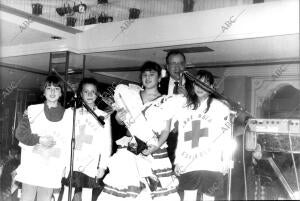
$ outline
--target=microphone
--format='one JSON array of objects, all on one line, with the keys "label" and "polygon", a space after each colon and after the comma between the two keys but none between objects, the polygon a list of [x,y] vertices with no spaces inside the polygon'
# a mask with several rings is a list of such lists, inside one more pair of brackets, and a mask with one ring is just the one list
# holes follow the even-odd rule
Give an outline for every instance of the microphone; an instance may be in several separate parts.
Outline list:
[{"label": "microphone", "polygon": [[[77,102],[81,103],[84,108],[102,125],[100,126],[103,126],[105,125],[104,118],[101,116],[97,116],[97,114],[84,102],[81,98],[76,96],[76,92],[75,91],[72,87],[58,72],[53,68],[50,70],[55,73],[68,87],[72,90],[73,94],[72,100],[73,99],[75,100],[72,102],[77,103]],[[74,105],[76,105],[75,103]]]},{"label": "microphone", "polygon": [[183,86],[183,78],[184,74],[182,70],[180,73],[179,82],[179,86]]},{"label": "microphone", "polygon": [[104,119],[108,118],[110,115],[114,113],[115,110],[116,112],[117,108],[115,106],[115,102],[113,97],[109,96],[111,97],[106,97],[102,96],[102,94],[98,92],[96,94],[101,100],[102,101],[107,105],[109,106],[111,110],[105,112],[108,114],[105,117],[104,115]]},{"label": "microphone", "polygon": [[113,104],[115,103],[114,98],[115,97],[108,96],[110,97],[106,97],[102,96],[102,94],[98,92],[95,94],[106,104],[112,108],[113,108]]}]

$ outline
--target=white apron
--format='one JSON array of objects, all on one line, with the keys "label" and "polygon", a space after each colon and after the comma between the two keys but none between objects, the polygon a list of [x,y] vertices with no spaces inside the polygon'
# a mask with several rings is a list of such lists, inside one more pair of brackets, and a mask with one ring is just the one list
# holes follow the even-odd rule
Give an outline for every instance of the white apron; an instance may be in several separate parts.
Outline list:
[{"label": "white apron", "polygon": [[65,167],[69,160],[70,147],[71,127],[70,128],[71,122],[66,122],[66,118],[64,118],[58,122],[52,122],[47,119],[44,112],[44,104],[39,104],[37,105],[33,105],[28,107],[28,116],[32,133],[41,136],[51,135],[55,139],[56,143],[53,147],[49,148],[45,147],[40,144],[37,144],[33,146],[28,146],[20,142],[19,144],[22,150],[21,155],[21,164],[17,169],[17,173],[16,180],[20,182],[36,186],[51,188],[61,188],[61,179],[65,171]]}]

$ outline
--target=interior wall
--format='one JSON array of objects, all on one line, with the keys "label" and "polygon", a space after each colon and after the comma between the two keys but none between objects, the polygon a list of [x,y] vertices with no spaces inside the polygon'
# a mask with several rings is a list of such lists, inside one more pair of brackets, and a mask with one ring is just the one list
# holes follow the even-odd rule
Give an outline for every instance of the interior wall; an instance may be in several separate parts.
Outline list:
[{"label": "interior wall", "polygon": [[[271,97],[279,89],[284,86],[291,86],[296,89],[300,90],[300,69],[299,64],[283,64],[279,65],[274,65],[241,67],[229,68],[225,69],[224,74],[224,95],[229,98],[243,106],[247,111],[251,113],[254,118],[263,118],[265,111],[263,113],[263,103]],[[283,104],[288,104],[286,100]],[[286,116],[282,116],[283,119]]]},{"label": "interior wall", "polygon": [[[0,151],[8,148],[12,145],[16,145],[17,143],[14,137],[15,133],[15,129],[17,128],[18,123],[22,117],[24,111],[28,105],[35,104],[40,102],[42,95],[39,90],[31,89],[16,89],[4,98],[2,96],[2,102],[0,102]],[[0,90],[1,94],[3,94],[4,90]]]},{"label": "interior wall", "polygon": [[224,95],[240,105],[241,106],[247,109],[251,108],[251,78],[247,76],[233,76],[227,78],[224,83]]}]

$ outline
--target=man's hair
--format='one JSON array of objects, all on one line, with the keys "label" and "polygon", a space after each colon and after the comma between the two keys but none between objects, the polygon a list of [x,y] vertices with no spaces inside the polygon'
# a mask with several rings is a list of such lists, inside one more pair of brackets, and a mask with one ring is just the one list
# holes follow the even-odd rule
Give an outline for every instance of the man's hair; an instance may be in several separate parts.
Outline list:
[{"label": "man's hair", "polygon": [[166,64],[170,63],[169,62],[169,57],[173,55],[178,55],[178,54],[182,56],[184,60],[185,61],[186,61],[186,57],[185,57],[184,53],[180,52],[182,51],[176,50],[173,50],[169,51],[166,57]]}]

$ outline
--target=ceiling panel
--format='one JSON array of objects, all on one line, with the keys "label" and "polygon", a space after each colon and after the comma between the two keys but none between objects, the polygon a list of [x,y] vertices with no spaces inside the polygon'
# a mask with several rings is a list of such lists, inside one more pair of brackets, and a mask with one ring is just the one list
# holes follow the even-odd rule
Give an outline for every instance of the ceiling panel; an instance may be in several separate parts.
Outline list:
[{"label": "ceiling panel", "polygon": [[8,22],[4,20],[0,20],[0,28],[1,32],[0,37],[0,42],[1,46],[28,44],[39,42],[44,42],[54,40],[50,38],[52,35],[48,33],[43,32],[33,29],[30,28],[30,21],[24,21],[24,25],[22,27],[16,24]]},{"label": "ceiling panel", "polygon": [[[295,58],[299,58],[299,34],[294,35],[276,36],[272,37],[227,41],[202,44],[198,44],[183,46],[166,47],[123,51],[86,54],[86,69],[97,70],[101,73],[101,69],[105,69],[106,73],[110,69],[114,71],[121,68],[123,72],[127,68],[138,67],[148,60],[153,60],[164,66],[165,62],[166,53],[165,49],[186,47],[184,48],[207,46],[215,51],[210,52],[186,53],[188,66],[193,67],[197,67],[197,65],[219,62],[239,61],[239,62],[256,60],[254,61],[275,60],[281,60]],[[33,55],[3,58],[0,59],[1,62],[25,66],[47,72],[49,67],[49,53],[37,54]],[[70,54],[70,66],[81,70],[83,66],[83,55],[75,54]]]},{"label": "ceiling panel", "polygon": [[126,67],[133,67],[140,66],[145,60],[152,60],[164,65],[167,52],[163,50],[174,48],[172,49],[182,48],[201,47],[205,46],[215,51],[208,52],[186,53],[187,61],[188,65],[192,67],[196,64],[220,62],[241,61],[262,60],[260,61],[275,59],[277,60],[291,58],[299,58],[299,34],[295,34],[293,35],[289,35],[259,38],[238,40],[206,43],[190,45],[145,49],[111,52],[87,54],[89,63],[88,68],[93,69],[109,68]]},{"label": "ceiling panel", "polygon": [[49,53],[44,53],[42,54],[36,54],[24,56],[9,57],[5,58],[0,58],[0,61],[4,63],[11,64],[19,66],[24,66],[25,68],[27,67],[41,71],[49,72]]}]

